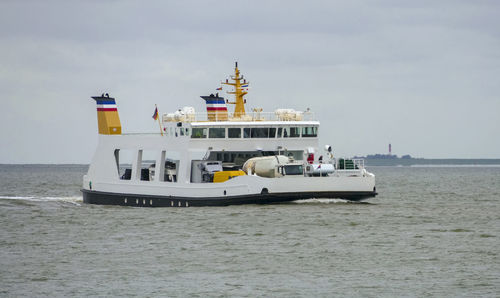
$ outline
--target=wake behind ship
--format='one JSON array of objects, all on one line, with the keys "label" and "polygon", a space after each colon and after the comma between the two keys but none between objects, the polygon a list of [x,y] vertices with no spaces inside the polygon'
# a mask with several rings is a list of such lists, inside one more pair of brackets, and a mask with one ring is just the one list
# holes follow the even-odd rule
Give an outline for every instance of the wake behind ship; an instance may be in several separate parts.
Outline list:
[{"label": "wake behind ship", "polygon": [[[156,108],[153,118],[159,122],[160,133],[129,134],[123,133],[115,99],[106,94],[92,97],[96,102],[99,134],[99,143],[87,174],[83,179],[83,199],[85,203],[95,204],[152,207],[220,206],[236,204],[255,204],[272,203],[314,198],[339,198],[356,201],[376,196],[375,176],[366,170],[362,159],[352,159],[334,158],[331,147],[327,145],[324,150],[320,150],[318,137],[320,124],[310,111],[296,111],[292,109],[278,109],[268,114],[259,109],[253,109],[249,114],[245,108],[249,84],[240,73],[236,62],[234,75],[220,83],[232,89],[226,93],[236,96],[233,103],[216,94],[201,97],[206,103],[206,113],[196,113],[193,107],[184,107],[174,112],[160,116]],[[227,105],[234,105],[233,113],[228,112]]]}]

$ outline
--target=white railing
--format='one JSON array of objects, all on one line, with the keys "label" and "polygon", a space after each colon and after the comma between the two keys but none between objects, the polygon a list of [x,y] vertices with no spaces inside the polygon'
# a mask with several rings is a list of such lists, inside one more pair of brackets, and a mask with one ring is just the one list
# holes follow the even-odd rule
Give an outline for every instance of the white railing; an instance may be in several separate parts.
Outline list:
[{"label": "white railing", "polygon": [[141,132],[143,133],[139,132],[131,132],[127,133],[122,133],[122,135],[163,135],[159,132]]},{"label": "white railing", "polygon": [[342,163],[338,157],[335,161],[335,166],[336,170],[341,171],[359,171],[363,169],[364,169],[364,159],[352,159],[344,158]]},{"label": "white railing", "polygon": [[240,117],[234,117],[233,113],[229,113],[227,118],[219,116],[222,113],[215,114],[217,120],[209,120],[208,113],[204,112],[205,113],[177,114],[178,113],[170,114],[163,114],[162,118],[163,122],[191,122],[234,121],[252,122],[263,121],[315,121],[314,112],[305,112],[282,114],[278,114],[274,112],[265,112],[251,111]]}]

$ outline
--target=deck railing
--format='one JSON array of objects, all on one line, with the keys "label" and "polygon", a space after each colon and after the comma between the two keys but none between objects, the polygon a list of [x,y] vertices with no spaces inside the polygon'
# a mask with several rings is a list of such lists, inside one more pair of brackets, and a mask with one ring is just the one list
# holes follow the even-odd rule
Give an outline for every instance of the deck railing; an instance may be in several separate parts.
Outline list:
[{"label": "deck railing", "polygon": [[335,160],[335,168],[340,171],[359,171],[363,169],[364,169],[364,159],[344,159],[340,158]]},{"label": "deck railing", "polygon": [[126,133],[122,133],[122,135],[152,135],[150,136],[157,135],[163,135],[159,132],[130,132]]},{"label": "deck railing", "polygon": [[214,114],[215,120],[210,120],[208,113],[195,113],[187,114],[177,113],[167,114],[163,114],[162,118],[163,122],[214,122],[212,121],[221,122],[225,122],[230,121],[234,122],[239,121],[247,122],[270,121],[315,121],[314,113],[309,111],[305,112],[298,112],[300,111],[279,114],[274,112],[266,112],[252,111],[246,113],[246,115],[239,117],[234,117],[232,113],[228,113],[228,119],[224,118],[220,120],[216,118],[218,117]]}]

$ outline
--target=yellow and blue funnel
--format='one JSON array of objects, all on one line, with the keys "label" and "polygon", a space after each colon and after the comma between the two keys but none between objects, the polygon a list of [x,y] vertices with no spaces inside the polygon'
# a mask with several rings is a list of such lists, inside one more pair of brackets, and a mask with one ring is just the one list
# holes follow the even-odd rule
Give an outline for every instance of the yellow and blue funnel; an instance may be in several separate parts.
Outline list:
[{"label": "yellow and blue funnel", "polygon": [[108,135],[117,134],[121,134],[121,125],[115,99],[111,97],[110,98],[108,94],[104,94],[100,96],[91,97],[96,101],[97,109],[98,126],[99,134],[104,134]]}]

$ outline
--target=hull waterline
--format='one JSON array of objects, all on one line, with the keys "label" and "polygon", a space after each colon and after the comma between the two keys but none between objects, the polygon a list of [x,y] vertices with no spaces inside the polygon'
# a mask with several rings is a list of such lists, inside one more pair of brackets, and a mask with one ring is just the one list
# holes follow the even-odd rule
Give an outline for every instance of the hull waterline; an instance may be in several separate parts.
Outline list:
[{"label": "hull waterline", "polygon": [[203,198],[198,198],[170,196],[161,196],[134,194],[115,193],[107,192],[94,191],[82,189],[83,197],[83,202],[89,204],[112,205],[143,207],[190,207],[213,206],[222,206],[248,204],[264,204],[277,203],[316,198],[335,198],[344,199],[350,201],[361,201],[377,195],[376,191],[368,191],[324,192],[304,192],[282,193],[267,193],[246,195]]}]

